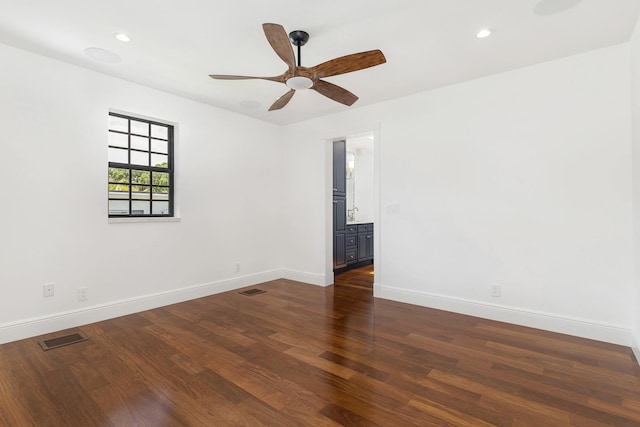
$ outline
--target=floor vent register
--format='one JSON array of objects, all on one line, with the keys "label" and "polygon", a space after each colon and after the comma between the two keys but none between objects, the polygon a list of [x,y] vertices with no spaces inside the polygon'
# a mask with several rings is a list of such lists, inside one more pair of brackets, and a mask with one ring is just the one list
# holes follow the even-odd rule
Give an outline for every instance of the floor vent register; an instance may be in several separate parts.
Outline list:
[{"label": "floor vent register", "polygon": [[255,289],[244,290],[246,291],[239,292],[240,294],[248,296],[252,296],[264,293],[267,291],[259,289],[253,288]]},{"label": "floor vent register", "polygon": [[43,350],[46,351],[69,345],[85,341],[89,339],[86,335],[81,332],[77,332],[59,337],[46,340],[39,341],[38,343]]}]

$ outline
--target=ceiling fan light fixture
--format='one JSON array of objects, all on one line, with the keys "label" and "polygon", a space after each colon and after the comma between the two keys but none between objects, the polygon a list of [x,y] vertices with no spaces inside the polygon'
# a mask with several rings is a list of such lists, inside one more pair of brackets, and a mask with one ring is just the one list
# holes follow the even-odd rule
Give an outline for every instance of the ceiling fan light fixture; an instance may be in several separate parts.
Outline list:
[{"label": "ceiling fan light fixture", "polygon": [[313,81],[306,77],[299,76],[295,76],[290,78],[286,80],[286,84],[290,89],[299,90],[310,89],[313,85]]}]

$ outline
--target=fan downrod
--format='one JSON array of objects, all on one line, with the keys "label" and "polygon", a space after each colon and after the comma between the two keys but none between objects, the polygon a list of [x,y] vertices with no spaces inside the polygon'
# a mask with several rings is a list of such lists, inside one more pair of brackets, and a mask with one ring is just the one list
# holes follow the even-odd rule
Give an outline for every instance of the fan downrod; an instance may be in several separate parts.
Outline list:
[{"label": "fan downrod", "polygon": [[304,46],[307,42],[309,38],[309,34],[307,32],[300,30],[295,30],[289,33],[289,38],[292,44],[297,47],[298,58],[297,65],[301,67],[301,46]]}]

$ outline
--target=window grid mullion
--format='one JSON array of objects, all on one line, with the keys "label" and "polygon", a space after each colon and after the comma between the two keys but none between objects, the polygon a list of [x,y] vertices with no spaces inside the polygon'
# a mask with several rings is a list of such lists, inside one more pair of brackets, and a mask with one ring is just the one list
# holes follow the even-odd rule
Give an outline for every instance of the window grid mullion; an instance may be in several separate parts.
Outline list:
[{"label": "window grid mullion", "polygon": [[[151,142],[150,138],[151,132],[151,124],[149,123],[147,123],[147,134],[146,141],[147,139],[148,165],[150,166],[152,165],[151,160]],[[150,173],[150,179],[151,177],[151,171]]]},{"label": "window grid mullion", "polygon": [[[174,130],[172,126],[157,122],[121,115],[113,112],[108,115],[125,119],[127,131],[110,130],[108,131],[127,135],[127,148],[109,145],[109,147],[127,150],[127,164],[115,162],[109,162],[109,168],[126,169],[128,176],[128,214],[109,214],[109,216],[119,217],[124,216],[134,217],[145,216],[173,216],[173,140]],[[148,206],[143,209],[145,212],[148,208],[148,213],[134,214],[134,202],[139,200],[134,198],[133,185],[148,187],[148,199],[139,199],[148,203]],[[133,184],[133,171],[148,172],[149,184]],[[134,152],[146,154],[148,165],[132,165],[132,156]],[[166,129],[167,138],[151,137],[152,125],[161,126]],[[147,135],[141,135],[132,132],[133,126],[133,121],[146,123]],[[147,142],[147,150],[131,147],[135,136],[145,138]],[[152,155],[166,156],[166,167],[161,167],[152,165]],[[165,141],[167,146],[166,152],[152,150],[152,140]],[[164,213],[154,214],[154,204],[160,202],[167,202],[168,209],[161,209]],[[154,181],[160,173],[167,175],[168,180],[167,184],[160,184],[154,185]],[[108,184],[121,185],[124,183],[109,180]],[[160,190],[166,189],[166,193],[161,191],[156,195],[153,188]],[[108,197],[109,200],[117,200],[124,201],[122,198]]]}]

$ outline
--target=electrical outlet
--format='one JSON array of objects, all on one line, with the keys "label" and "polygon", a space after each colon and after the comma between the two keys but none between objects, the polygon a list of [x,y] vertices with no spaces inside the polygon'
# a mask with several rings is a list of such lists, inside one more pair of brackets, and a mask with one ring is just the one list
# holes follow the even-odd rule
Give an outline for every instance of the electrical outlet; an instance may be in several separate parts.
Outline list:
[{"label": "electrical outlet", "polygon": [[236,272],[240,272],[241,270],[241,268],[240,263],[236,263],[235,270]]},{"label": "electrical outlet", "polygon": [[501,295],[501,286],[497,284],[493,284],[495,285],[492,285],[492,297],[500,297]]},{"label": "electrical outlet", "polygon": [[55,285],[52,283],[48,283],[43,285],[43,296],[46,297],[53,297],[55,293]]},{"label": "electrical outlet", "polygon": [[77,297],[78,301],[86,301],[88,298],[88,288],[86,287],[81,287],[83,288],[78,288],[77,293]]}]

